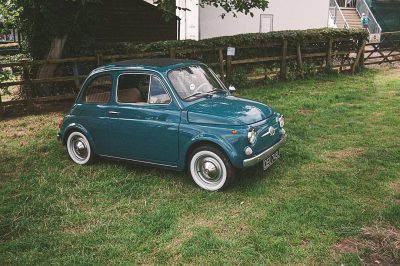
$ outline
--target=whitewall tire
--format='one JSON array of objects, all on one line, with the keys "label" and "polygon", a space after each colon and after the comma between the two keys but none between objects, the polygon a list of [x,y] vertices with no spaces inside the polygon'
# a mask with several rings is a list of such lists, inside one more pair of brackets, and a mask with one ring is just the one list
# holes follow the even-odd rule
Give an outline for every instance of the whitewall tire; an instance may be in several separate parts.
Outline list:
[{"label": "whitewall tire", "polygon": [[188,163],[188,168],[191,176],[193,180],[197,185],[206,190],[211,191],[217,191],[226,188],[232,180],[234,176],[234,170],[229,160],[225,155],[225,154],[218,149],[212,146],[203,146],[195,149],[191,154],[190,159]]},{"label": "whitewall tire", "polygon": [[66,142],[67,150],[68,154],[72,161],[73,161],[78,164],[83,165],[89,164],[93,161],[94,155],[93,153],[89,142],[85,135],[80,132],[76,131],[74,131],[68,136],[67,143]]}]

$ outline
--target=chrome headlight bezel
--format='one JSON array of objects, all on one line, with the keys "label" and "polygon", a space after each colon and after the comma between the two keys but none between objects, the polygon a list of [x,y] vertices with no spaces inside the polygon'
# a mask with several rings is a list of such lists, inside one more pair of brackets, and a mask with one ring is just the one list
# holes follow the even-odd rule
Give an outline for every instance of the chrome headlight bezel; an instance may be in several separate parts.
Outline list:
[{"label": "chrome headlight bezel", "polygon": [[255,129],[253,129],[255,128],[251,129],[248,133],[247,137],[250,144],[254,144],[256,142],[257,138],[257,133]]},{"label": "chrome headlight bezel", "polygon": [[285,120],[283,115],[281,115],[278,119],[279,125],[282,129],[283,128],[285,124]]}]

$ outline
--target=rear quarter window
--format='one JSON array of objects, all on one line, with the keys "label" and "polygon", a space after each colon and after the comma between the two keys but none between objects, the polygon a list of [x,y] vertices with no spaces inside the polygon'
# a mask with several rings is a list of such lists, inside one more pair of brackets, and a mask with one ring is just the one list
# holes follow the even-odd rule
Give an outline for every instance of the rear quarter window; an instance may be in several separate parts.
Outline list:
[{"label": "rear quarter window", "polygon": [[83,102],[88,103],[107,103],[109,102],[111,98],[112,86],[112,76],[110,75],[102,75],[96,77],[90,81],[88,85],[86,87],[83,98]]}]

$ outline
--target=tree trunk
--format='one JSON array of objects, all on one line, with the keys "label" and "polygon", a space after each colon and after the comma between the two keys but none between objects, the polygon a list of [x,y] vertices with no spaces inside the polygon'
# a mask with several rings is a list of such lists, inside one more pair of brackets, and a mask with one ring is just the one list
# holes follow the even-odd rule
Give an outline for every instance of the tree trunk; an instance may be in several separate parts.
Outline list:
[{"label": "tree trunk", "polygon": [[[61,58],[64,47],[66,41],[68,36],[64,35],[63,37],[54,38],[51,43],[50,49],[48,54],[47,57],[48,60],[55,59],[59,59]],[[53,77],[57,68],[57,64],[45,64],[39,69],[37,77],[40,79],[43,78],[48,78]],[[42,87],[37,89],[39,89],[38,94],[40,94],[40,96],[46,96],[50,94],[50,90],[49,86],[40,86]]]}]

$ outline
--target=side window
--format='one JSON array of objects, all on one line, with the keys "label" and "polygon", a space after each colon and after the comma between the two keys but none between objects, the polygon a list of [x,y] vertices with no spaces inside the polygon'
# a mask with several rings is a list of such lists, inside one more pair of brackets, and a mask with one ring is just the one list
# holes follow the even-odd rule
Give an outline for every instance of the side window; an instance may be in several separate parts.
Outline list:
[{"label": "side window", "polygon": [[112,76],[110,75],[104,75],[96,77],[87,85],[84,97],[84,102],[89,103],[108,103],[111,97],[112,83]]},{"label": "side window", "polygon": [[146,103],[147,101],[150,82],[150,76],[145,74],[126,74],[124,75],[120,75],[118,81],[117,97],[117,101],[121,103]]},{"label": "side window", "polygon": [[149,103],[152,104],[167,104],[171,102],[171,100],[169,96],[161,82],[159,78],[152,76],[151,79],[150,88]]},{"label": "side window", "polygon": [[169,96],[165,90],[160,80],[156,77],[146,74],[126,74],[120,76],[118,80],[117,99],[118,103],[138,103],[161,104],[168,104],[171,100]]}]

